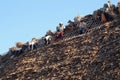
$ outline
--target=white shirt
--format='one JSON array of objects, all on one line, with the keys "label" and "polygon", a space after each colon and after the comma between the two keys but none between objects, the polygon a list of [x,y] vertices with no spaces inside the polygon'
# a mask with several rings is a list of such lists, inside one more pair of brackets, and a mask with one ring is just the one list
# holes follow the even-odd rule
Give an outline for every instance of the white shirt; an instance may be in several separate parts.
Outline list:
[{"label": "white shirt", "polygon": [[63,24],[62,26],[58,26],[58,29],[61,33],[65,28],[65,26]]},{"label": "white shirt", "polygon": [[47,40],[52,37],[49,35],[44,38]]},{"label": "white shirt", "polygon": [[27,43],[29,44],[27,45],[34,45],[36,43],[32,41]]},{"label": "white shirt", "polygon": [[110,2],[107,3],[109,9],[111,6],[112,6]]}]

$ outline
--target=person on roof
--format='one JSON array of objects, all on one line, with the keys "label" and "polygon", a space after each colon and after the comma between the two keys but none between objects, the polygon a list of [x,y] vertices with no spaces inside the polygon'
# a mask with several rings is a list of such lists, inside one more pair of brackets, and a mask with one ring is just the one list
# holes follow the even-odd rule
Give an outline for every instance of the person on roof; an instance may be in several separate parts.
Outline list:
[{"label": "person on roof", "polygon": [[60,25],[57,27],[57,31],[62,32],[64,31],[65,27],[62,22],[58,24]]},{"label": "person on roof", "polygon": [[45,37],[43,39],[45,43],[45,45],[47,45],[51,43],[52,37],[51,35],[45,35]]},{"label": "person on roof", "polygon": [[105,3],[102,11],[103,11],[101,14],[101,22],[106,23],[104,22],[111,21],[113,20],[116,13],[116,10],[115,5],[111,4],[111,2],[109,0],[106,4]]},{"label": "person on roof", "polygon": [[108,1],[108,2],[104,4],[103,11],[104,12],[110,12],[112,7],[112,5],[110,1]]},{"label": "person on roof", "polygon": [[34,38],[32,38],[33,39],[29,42],[28,40],[27,44],[26,42],[27,48],[28,51],[33,50],[38,48],[38,39]]},{"label": "person on roof", "polygon": [[16,47],[13,47],[9,48],[10,59],[11,58],[13,58],[15,54],[15,51]]},{"label": "person on roof", "polygon": [[88,25],[84,22],[82,21],[80,22],[79,22],[78,26],[79,28],[78,33],[80,34],[84,34],[86,31],[86,25]]},{"label": "person on roof", "polygon": [[38,39],[34,38],[31,39],[33,40],[29,43],[30,45],[30,49],[33,50],[38,48]]},{"label": "person on roof", "polygon": [[75,27],[76,25],[73,21],[69,20],[67,23],[69,24],[69,26]]},{"label": "person on roof", "polygon": [[117,7],[118,7],[119,15],[120,13],[120,0],[119,1]]},{"label": "person on roof", "polygon": [[11,52],[11,57],[9,58],[14,58],[18,56],[22,53],[22,49],[23,48],[19,47],[15,46],[17,47],[13,47],[8,50]]},{"label": "person on roof", "polygon": [[111,2],[109,1],[107,2],[108,8],[111,8],[112,6]]},{"label": "person on roof", "polygon": [[19,56],[22,52],[22,48],[20,47],[16,47],[15,51],[17,56]]},{"label": "person on roof", "polygon": [[64,31],[65,27],[62,23],[59,23],[59,26],[55,29],[57,29],[57,38],[62,37],[64,35]]}]

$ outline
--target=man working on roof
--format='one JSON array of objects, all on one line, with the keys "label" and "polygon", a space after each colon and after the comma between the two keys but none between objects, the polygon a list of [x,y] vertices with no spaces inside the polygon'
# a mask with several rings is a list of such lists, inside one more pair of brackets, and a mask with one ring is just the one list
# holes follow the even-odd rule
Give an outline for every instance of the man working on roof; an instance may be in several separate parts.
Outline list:
[{"label": "man working on roof", "polygon": [[59,26],[57,28],[57,38],[62,37],[64,35],[64,31],[65,27],[62,23],[59,23]]},{"label": "man working on roof", "polygon": [[43,38],[45,42],[45,45],[47,45],[51,43],[52,37],[51,35],[47,35]]},{"label": "man working on roof", "polygon": [[110,1],[108,1],[105,5],[104,3],[103,11],[106,12],[110,12],[112,7],[112,5]]}]

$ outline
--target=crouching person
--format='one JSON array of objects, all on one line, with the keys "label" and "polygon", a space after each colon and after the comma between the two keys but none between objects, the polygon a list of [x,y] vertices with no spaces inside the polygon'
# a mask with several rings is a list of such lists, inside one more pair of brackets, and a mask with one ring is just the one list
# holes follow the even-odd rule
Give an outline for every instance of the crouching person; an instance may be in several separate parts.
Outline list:
[{"label": "crouching person", "polygon": [[22,53],[22,48],[20,48],[16,47],[15,51],[15,55],[18,56]]},{"label": "crouching person", "polygon": [[52,38],[52,36],[51,35],[47,35],[43,38],[45,45],[51,44]]},{"label": "crouching person", "polygon": [[16,49],[21,50],[21,53],[25,52],[22,50],[24,49],[22,49],[24,44],[21,42],[17,42],[16,45]]},{"label": "crouching person", "polygon": [[64,31],[65,27],[62,23],[59,23],[59,26],[57,28],[57,38],[59,38],[63,36],[64,35]]},{"label": "crouching person", "polygon": [[10,58],[12,59],[15,55],[15,48],[17,47],[11,47],[10,49],[9,47]]},{"label": "crouching person", "polygon": [[40,41],[36,38],[32,38],[33,45],[32,43],[33,47],[33,49],[37,49],[39,46],[38,41]]},{"label": "crouching person", "polygon": [[22,48],[15,47],[11,47],[13,48],[10,48],[11,53],[11,57],[10,58],[12,59],[18,57],[22,52]]},{"label": "crouching person", "polygon": [[34,38],[33,37],[31,42],[27,42],[29,52],[31,50],[33,50],[38,48],[38,39]]},{"label": "crouching person", "polygon": [[30,50],[29,46],[29,42],[27,42],[23,44],[22,49],[23,53],[25,53],[29,51]]}]

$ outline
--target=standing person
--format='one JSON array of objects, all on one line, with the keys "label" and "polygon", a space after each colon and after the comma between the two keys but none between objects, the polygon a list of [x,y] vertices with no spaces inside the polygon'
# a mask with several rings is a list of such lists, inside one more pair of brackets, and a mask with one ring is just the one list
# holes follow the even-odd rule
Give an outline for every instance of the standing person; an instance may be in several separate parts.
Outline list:
[{"label": "standing person", "polygon": [[12,59],[19,56],[22,52],[22,48],[20,47],[16,47],[18,46],[14,47],[13,47],[8,50],[12,53],[11,54],[10,58]]},{"label": "standing person", "polygon": [[113,20],[113,15],[112,17],[113,13],[113,9],[116,7],[112,4],[111,3],[109,0],[105,5],[104,3],[103,12],[101,15],[101,22],[106,23],[104,22],[111,21]]},{"label": "standing person", "polygon": [[107,3],[109,10],[112,6],[112,5],[110,1],[108,1]]},{"label": "standing person", "polygon": [[104,12],[110,12],[112,7],[112,5],[110,1],[108,1],[108,2],[104,4],[103,11]]}]

